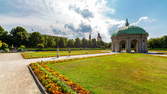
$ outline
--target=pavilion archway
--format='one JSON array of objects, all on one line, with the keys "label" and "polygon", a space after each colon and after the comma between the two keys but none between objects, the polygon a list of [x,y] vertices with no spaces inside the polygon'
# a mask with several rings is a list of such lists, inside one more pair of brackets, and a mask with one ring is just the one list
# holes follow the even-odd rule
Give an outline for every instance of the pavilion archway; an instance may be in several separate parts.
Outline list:
[{"label": "pavilion archway", "polygon": [[122,40],[121,42],[120,40],[119,47],[119,51],[122,52],[126,52],[126,47],[127,43],[126,40]]},{"label": "pavilion archway", "polygon": [[138,48],[139,50],[138,45],[139,44],[138,40],[135,39],[131,41],[131,51],[129,52],[138,52]]}]

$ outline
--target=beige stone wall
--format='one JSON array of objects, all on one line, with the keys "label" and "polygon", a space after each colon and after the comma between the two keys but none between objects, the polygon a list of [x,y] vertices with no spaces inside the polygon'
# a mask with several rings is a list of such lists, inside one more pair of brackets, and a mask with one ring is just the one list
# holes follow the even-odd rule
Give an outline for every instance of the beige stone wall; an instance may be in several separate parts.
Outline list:
[{"label": "beige stone wall", "polygon": [[122,35],[114,37],[110,38],[112,39],[112,51],[115,52],[120,52],[121,51],[121,47],[120,43],[121,41],[125,41],[126,42],[125,47],[126,45],[126,52],[131,52],[131,47],[133,39],[134,40],[136,40],[136,52],[140,53],[144,53],[148,51],[147,46],[147,39],[148,35]]}]

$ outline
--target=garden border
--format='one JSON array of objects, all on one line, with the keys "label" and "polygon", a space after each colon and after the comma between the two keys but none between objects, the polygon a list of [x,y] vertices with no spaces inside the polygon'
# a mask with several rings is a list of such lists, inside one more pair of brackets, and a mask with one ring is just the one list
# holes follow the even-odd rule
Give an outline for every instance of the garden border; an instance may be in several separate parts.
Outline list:
[{"label": "garden border", "polygon": [[28,64],[27,68],[28,66],[29,71],[31,74],[35,82],[39,89],[42,94],[48,94],[45,88],[38,79],[37,77],[30,66]]}]

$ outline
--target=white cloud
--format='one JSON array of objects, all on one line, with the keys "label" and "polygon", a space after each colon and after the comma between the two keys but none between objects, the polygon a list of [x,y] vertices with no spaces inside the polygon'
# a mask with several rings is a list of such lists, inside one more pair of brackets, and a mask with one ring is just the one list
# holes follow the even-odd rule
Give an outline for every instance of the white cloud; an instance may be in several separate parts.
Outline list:
[{"label": "white cloud", "polygon": [[[107,0],[14,0],[10,0],[10,4],[9,5],[13,7],[16,11],[9,14],[11,15],[0,15],[0,24],[7,25],[22,25],[36,29],[35,31],[38,31],[44,33],[54,34],[58,35],[72,38],[77,37],[83,37],[88,36],[89,32],[85,32],[82,30],[85,30],[84,27],[88,29],[91,27],[93,37],[97,37],[97,32],[101,33],[102,36],[105,41],[109,42],[110,40],[111,34],[110,30],[111,28],[116,26],[118,27],[122,26],[125,22],[126,21],[113,19],[105,15],[108,13],[113,14],[117,13],[115,9],[107,6]],[[144,21],[148,21],[151,20],[147,17],[141,17],[137,22],[133,23],[132,24],[136,25]],[[111,4],[115,4],[116,0],[112,0]],[[65,28],[65,25],[68,25],[72,28]]]},{"label": "white cloud", "polygon": [[139,25],[145,22],[147,23],[151,23],[155,21],[156,20],[148,17],[148,16],[145,16],[141,17],[135,22],[130,25]]}]

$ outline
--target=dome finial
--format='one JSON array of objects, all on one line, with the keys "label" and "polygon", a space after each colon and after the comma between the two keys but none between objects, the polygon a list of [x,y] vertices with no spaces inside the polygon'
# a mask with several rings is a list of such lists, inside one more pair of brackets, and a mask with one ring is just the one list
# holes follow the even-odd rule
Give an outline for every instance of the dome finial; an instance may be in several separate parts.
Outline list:
[{"label": "dome finial", "polygon": [[125,26],[129,26],[129,23],[127,17],[126,20]]}]

